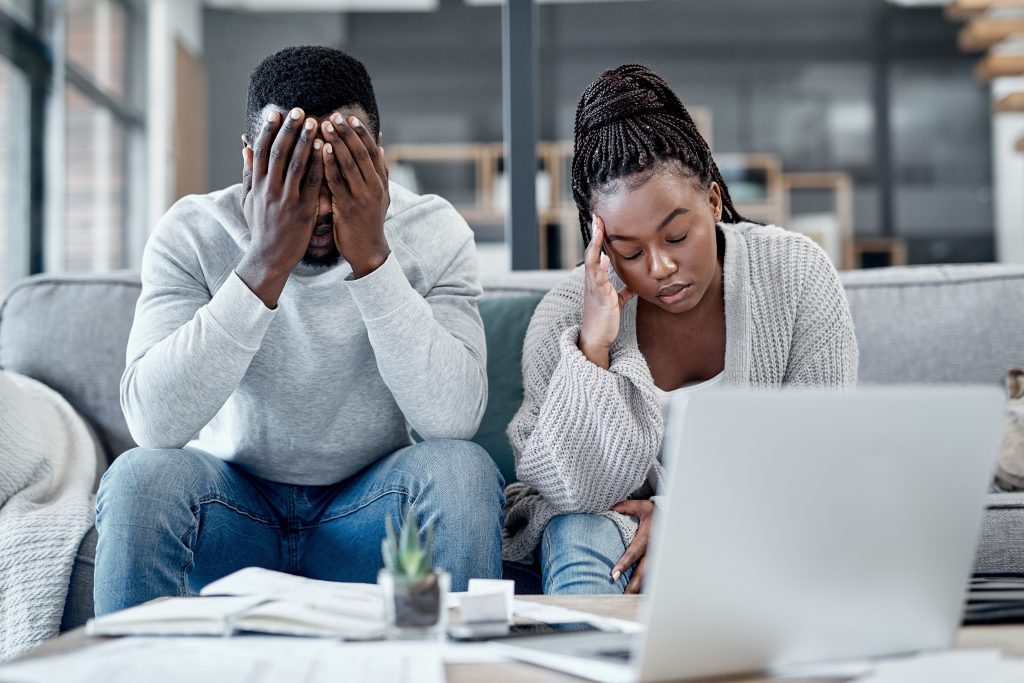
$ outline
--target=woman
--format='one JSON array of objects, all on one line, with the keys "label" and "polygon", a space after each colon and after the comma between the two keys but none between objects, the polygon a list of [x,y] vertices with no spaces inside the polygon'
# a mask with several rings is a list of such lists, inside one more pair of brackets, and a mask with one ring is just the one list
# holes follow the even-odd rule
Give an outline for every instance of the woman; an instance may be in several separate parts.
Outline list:
[{"label": "woman", "polygon": [[509,562],[539,565],[545,593],[580,594],[640,592],[656,493],[663,474],[659,459],[666,407],[673,395],[726,387],[777,387],[783,385],[850,386],[856,383],[858,352],[847,302],[836,272],[825,253],[806,237],[774,227],[748,223],[736,210],[707,145],[684,106],[662,78],[643,66],[627,65],[603,73],[582,95],[576,114],[572,185],[587,248],[584,265],[544,297],[532,318],[523,347],[524,402],[508,429],[520,482],[507,487],[504,557]]}]

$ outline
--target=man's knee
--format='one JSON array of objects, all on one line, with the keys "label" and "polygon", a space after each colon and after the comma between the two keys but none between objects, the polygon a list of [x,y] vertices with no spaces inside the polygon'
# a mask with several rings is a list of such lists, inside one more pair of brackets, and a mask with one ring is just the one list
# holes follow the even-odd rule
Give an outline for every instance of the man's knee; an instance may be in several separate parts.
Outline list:
[{"label": "man's knee", "polygon": [[444,496],[447,504],[453,506],[472,506],[489,505],[500,511],[503,506],[504,480],[495,463],[485,449],[473,442],[456,440],[433,440],[417,445],[422,473],[430,483],[433,494]]},{"label": "man's knee", "polygon": [[99,519],[112,514],[125,521],[136,513],[152,516],[166,506],[189,506],[192,499],[201,493],[199,489],[210,480],[203,474],[207,466],[203,461],[204,455],[187,449],[154,449],[134,448],[115,459],[103,476],[97,494],[97,515]]}]

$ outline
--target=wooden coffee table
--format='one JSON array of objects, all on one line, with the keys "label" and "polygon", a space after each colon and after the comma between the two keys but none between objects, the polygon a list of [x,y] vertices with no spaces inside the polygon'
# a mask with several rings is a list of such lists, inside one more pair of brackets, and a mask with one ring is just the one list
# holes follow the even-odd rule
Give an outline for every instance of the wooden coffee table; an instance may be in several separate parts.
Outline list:
[{"label": "wooden coffee table", "polygon": [[[448,683],[467,683],[481,681],[490,683],[571,683],[580,679],[553,671],[521,663],[509,662],[486,664],[450,664],[446,666]],[[964,627],[959,631],[955,648],[995,648],[1010,656],[1024,657],[1024,625]],[[520,598],[579,610],[595,614],[632,620],[636,616],[639,600],[637,596],[572,597],[520,596]],[[85,635],[84,628],[78,628],[42,645],[25,656],[33,658],[69,652],[107,640],[103,638],[90,638]],[[767,683],[775,678],[749,677],[715,678],[716,683]],[[794,683],[799,680],[809,683],[832,683],[845,679],[800,679],[786,678],[787,683]]]}]

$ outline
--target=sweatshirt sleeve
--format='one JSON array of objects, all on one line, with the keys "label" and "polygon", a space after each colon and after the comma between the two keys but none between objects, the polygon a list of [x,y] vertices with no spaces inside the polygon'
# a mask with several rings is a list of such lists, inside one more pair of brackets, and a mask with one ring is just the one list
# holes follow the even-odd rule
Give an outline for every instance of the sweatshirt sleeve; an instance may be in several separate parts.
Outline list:
[{"label": "sweatshirt sleeve", "polygon": [[140,446],[152,448],[180,448],[190,441],[216,414],[238,386],[259,346],[274,315],[232,270],[217,291],[212,295],[194,255],[182,247],[190,242],[172,231],[175,212],[171,211],[154,233],[145,251],[142,264],[142,287],[128,344],[125,370],[120,383],[120,400],[132,437]]},{"label": "sweatshirt sleeve", "polygon": [[517,476],[551,503],[558,512],[602,513],[642,486],[659,452],[664,419],[653,393],[640,388],[650,381],[648,368],[640,351],[618,340],[611,349],[609,370],[602,369],[588,360],[577,347],[582,311],[582,294],[562,286],[548,294],[536,310],[525,339],[523,361],[524,401],[507,431],[515,457]]},{"label": "sweatshirt sleeve", "polygon": [[837,272],[825,253],[817,245],[808,242],[808,269],[797,311],[790,354],[784,381],[786,385],[829,387],[854,387],[857,382],[859,352],[849,305]]},{"label": "sweatshirt sleeve", "polygon": [[477,431],[486,407],[487,387],[485,334],[478,307],[481,291],[478,280],[476,256],[472,235],[467,229],[468,237],[460,243],[428,292],[423,296],[410,284],[394,251],[377,270],[361,278],[347,280],[347,286],[362,315],[381,375],[412,428],[424,439],[471,439]]}]

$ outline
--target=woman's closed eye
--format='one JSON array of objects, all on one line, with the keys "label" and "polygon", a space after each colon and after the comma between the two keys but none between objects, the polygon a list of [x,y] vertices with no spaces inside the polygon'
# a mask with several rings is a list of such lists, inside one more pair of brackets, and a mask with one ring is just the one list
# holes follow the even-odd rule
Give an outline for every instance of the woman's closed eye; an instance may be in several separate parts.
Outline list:
[{"label": "woman's closed eye", "polygon": [[[685,234],[678,238],[666,238],[666,242],[673,244],[682,243],[687,237],[689,233],[685,233]],[[638,258],[643,254],[643,250],[638,250],[637,252],[631,255],[624,255],[622,258],[625,260],[630,261],[634,260]]]}]

